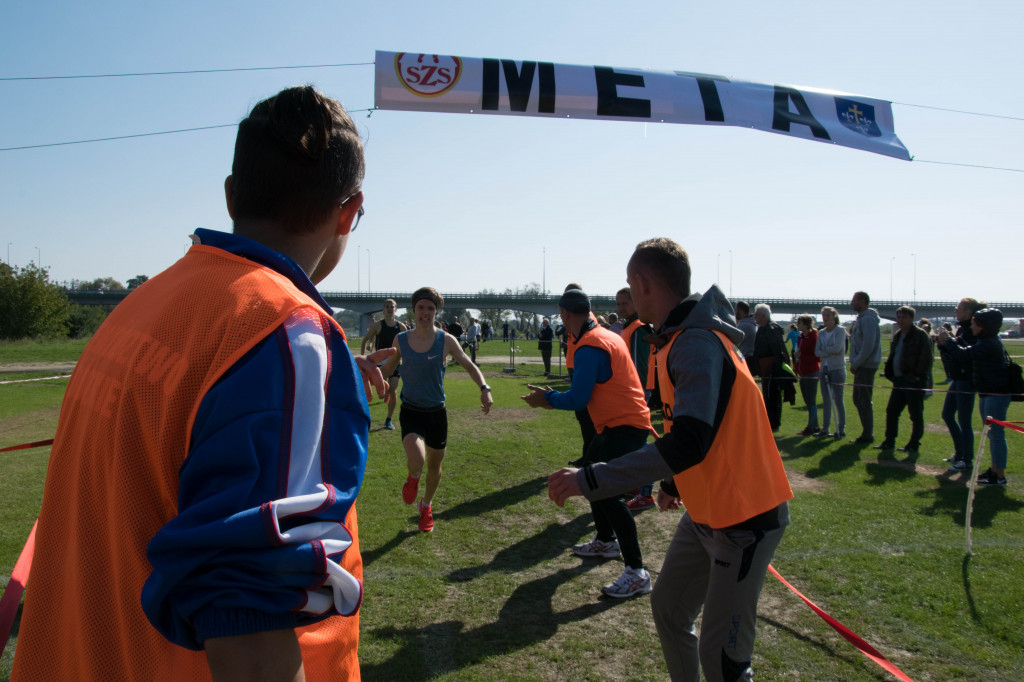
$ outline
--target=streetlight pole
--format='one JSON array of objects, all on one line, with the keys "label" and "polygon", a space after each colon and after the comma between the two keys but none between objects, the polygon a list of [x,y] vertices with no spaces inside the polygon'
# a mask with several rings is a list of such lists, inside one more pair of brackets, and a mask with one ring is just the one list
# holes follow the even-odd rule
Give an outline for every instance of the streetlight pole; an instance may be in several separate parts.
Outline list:
[{"label": "streetlight pole", "polygon": [[730,262],[730,277],[729,296],[731,300],[733,293],[733,252],[730,248],[729,252]]},{"label": "streetlight pole", "polygon": [[914,258],[913,275],[913,301],[916,305],[916,273],[917,267],[916,254],[911,252],[911,256]]},{"label": "streetlight pole", "polygon": [[546,295],[547,291],[546,286],[546,247],[542,247],[543,259],[542,284],[542,293]]},{"label": "streetlight pole", "polygon": [[890,303],[893,299],[893,267],[895,256],[890,258]]},{"label": "streetlight pole", "polygon": [[10,247],[14,244],[12,242],[8,242],[7,247],[7,263],[10,267],[11,265]]}]

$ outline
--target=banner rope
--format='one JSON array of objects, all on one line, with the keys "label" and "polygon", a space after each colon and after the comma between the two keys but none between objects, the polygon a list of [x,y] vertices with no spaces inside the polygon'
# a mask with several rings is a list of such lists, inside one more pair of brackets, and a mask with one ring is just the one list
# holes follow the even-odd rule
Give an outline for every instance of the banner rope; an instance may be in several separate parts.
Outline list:
[{"label": "banner rope", "polygon": [[913,682],[913,680],[904,673],[894,664],[867,642],[847,628],[841,623],[827,613],[804,595],[781,576],[773,566],[769,564],[768,571],[802,600],[818,615],[844,638],[851,643],[867,657],[871,660],[903,682]]}]

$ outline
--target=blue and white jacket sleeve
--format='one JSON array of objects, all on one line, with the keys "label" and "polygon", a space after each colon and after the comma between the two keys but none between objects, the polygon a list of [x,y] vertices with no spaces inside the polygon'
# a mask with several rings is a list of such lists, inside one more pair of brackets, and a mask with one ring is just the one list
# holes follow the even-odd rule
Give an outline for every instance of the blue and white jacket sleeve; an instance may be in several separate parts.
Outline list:
[{"label": "blue and white jacket sleeve", "polygon": [[609,356],[604,350],[590,346],[577,347],[574,358],[574,367],[572,380],[569,390],[565,392],[550,391],[546,392],[545,397],[548,403],[555,409],[578,411],[586,409],[595,385],[599,382],[608,380],[611,376],[611,365]]},{"label": "blue and white jacket sleeve", "polygon": [[142,606],[151,623],[172,642],[191,649],[202,649],[205,639],[303,626],[335,614],[353,615],[362,600],[362,582],[339,565],[353,539],[344,523],[361,485],[366,459],[369,416],[359,372],[341,334],[320,313],[300,310],[235,364],[202,399],[193,428],[190,451],[180,470],[178,515],[157,532],[146,549],[153,570],[142,591]]}]

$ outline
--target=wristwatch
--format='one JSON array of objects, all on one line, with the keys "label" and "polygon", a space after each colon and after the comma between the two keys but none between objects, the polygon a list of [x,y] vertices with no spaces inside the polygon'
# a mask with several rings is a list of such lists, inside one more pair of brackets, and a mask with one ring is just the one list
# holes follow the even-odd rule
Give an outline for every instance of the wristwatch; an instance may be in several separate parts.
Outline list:
[{"label": "wristwatch", "polygon": [[490,391],[491,387],[485,383],[486,384],[481,385],[480,388],[481,392],[486,391]]}]

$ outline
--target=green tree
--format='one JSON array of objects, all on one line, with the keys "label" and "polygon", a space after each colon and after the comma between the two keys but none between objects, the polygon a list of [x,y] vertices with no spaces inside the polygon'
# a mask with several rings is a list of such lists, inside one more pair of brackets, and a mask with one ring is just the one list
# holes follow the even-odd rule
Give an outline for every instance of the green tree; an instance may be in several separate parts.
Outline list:
[{"label": "green tree", "polygon": [[56,284],[49,282],[47,271],[32,263],[22,268],[12,267],[6,264],[0,265],[0,339],[15,339],[39,337],[62,337],[68,334],[70,305],[65,295]]},{"label": "green tree", "polygon": [[78,282],[76,289],[88,291],[121,291],[126,288],[122,283],[111,277],[105,277],[89,281],[84,281]]},{"label": "green tree", "polygon": [[128,289],[134,289],[149,279],[148,276],[143,274],[144,275],[137,275],[133,277],[128,279],[126,284]]},{"label": "green tree", "polygon": [[[501,323],[507,310],[498,308],[491,309],[489,308],[483,308],[479,310],[480,315],[478,319],[488,321],[493,329],[501,326]],[[489,289],[484,289],[480,291],[480,295],[495,295],[498,293]],[[511,290],[507,289],[505,293],[511,293]]]},{"label": "green tree", "polygon": [[72,304],[69,315],[68,336],[72,338],[81,338],[93,334],[113,308],[113,306]]}]

